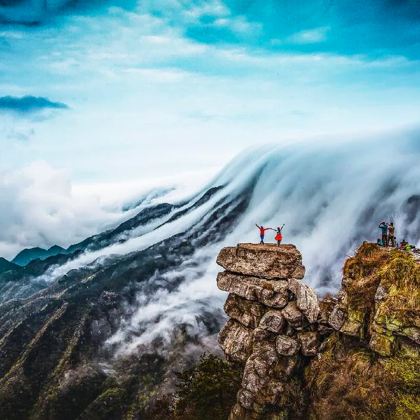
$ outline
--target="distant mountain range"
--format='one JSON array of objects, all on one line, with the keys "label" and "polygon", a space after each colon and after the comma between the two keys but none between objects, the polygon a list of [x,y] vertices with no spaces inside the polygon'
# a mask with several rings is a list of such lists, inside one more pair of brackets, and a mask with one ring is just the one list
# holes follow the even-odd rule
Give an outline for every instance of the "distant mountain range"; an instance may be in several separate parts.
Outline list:
[{"label": "distant mountain range", "polygon": [[33,248],[25,249],[18,253],[12,261],[13,263],[20,266],[25,266],[31,262],[38,259],[43,260],[47,259],[48,257],[55,256],[61,254],[65,254],[67,251],[63,248],[57,245],[55,245],[47,249],[37,247]]},{"label": "distant mountain range", "polygon": [[18,265],[13,263],[14,262],[9,262],[9,261],[2,257],[0,257],[0,274],[7,271],[14,270],[18,270]]}]

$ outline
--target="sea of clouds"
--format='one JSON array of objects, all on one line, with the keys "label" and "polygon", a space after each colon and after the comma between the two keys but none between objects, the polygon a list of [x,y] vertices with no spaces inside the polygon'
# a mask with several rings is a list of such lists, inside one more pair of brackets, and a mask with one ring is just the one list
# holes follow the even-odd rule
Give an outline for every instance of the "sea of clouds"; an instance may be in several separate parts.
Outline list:
[{"label": "sea of clouds", "polygon": [[186,196],[197,187],[197,183],[207,178],[208,174],[195,174],[191,183],[191,175],[157,179],[138,179],[121,182],[74,183],[66,171],[58,169],[43,161],[38,161],[21,168],[0,172],[0,256],[10,259],[23,249],[37,246],[47,248],[55,244],[65,247],[78,242],[90,236],[117,225],[133,216],[148,205],[164,201],[176,201]]},{"label": "sea of clouds", "polygon": [[[37,280],[53,281],[73,269],[106,263],[107,259],[144,249],[169,237],[193,229],[204,239],[207,233],[204,227],[221,203],[233,202],[239,197],[250,194],[248,209],[238,216],[234,229],[217,241],[197,250],[176,269],[164,274],[164,278],[142,279],[143,284],[162,282],[149,295],[141,289],[120,328],[107,342],[116,348],[116,354],[126,354],[158,337],[169,341],[175,325],[185,325],[191,330],[191,334],[204,335],[206,329],[201,316],[204,312],[219,313],[225,295],[216,289],[215,280],[218,270],[215,260],[221,247],[242,242],[258,242],[256,223],[275,228],[284,224],[284,242],[295,244],[301,250],[307,271],[305,281],[315,288],[320,295],[338,290],[341,278],[340,271],[345,258],[353,253],[363,240],[375,242],[379,235],[378,224],[383,220],[395,222],[398,241],[406,239],[420,247],[420,136],[416,131],[379,138],[336,142],[310,142],[280,146],[270,145],[245,151],[212,180],[182,203],[181,195],[163,196],[160,200],[173,199],[181,206],[174,212],[188,207],[211,187],[222,186],[208,201],[191,209],[175,220],[170,220],[172,213],[128,233],[125,242],[112,244],[99,250],[88,251],[63,265],[52,267]],[[121,206],[107,211],[91,202],[75,200],[65,178],[51,174],[35,181],[39,168],[33,168],[27,173],[8,177],[0,183],[1,196],[7,195],[12,211],[3,203],[3,215],[0,220],[2,236],[19,238],[23,235],[35,235],[34,240],[45,238],[54,239],[54,231],[77,231],[79,235],[96,220],[95,227],[121,219]],[[268,232],[266,241],[273,241],[274,233]],[[140,208],[134,207],[129,211],[135,213]]]}]

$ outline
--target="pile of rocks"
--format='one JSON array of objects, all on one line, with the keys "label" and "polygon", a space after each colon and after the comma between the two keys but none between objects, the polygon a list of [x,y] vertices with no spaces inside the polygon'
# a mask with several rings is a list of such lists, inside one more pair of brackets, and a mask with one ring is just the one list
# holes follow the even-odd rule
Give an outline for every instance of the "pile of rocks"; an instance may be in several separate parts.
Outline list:
[{"label": "pile of rocks", "polygon": [[296,375],[297,371],[302,369],[310,358],[317,355],[322,335],[329,331],[327,320],[320,313],[320,306],[316,295],[310,287],[301,282],[305,272],[300,252],[292,245],[266,245],[240,244],[236,247],[230,247],[222,249],[216,262],[227,271],[219,273],[217,279],[218,288],[229,293],[224,308],[230,318],[219,335],[219,343],[228,359],[244,365],[242,384],[237,396],[237,403],[231,411],[230,419],[241,419],[276,418],[280,415],[290,416],[301,405],[298,400],[302,397],[301,386],[296,379],[302,375]]}]

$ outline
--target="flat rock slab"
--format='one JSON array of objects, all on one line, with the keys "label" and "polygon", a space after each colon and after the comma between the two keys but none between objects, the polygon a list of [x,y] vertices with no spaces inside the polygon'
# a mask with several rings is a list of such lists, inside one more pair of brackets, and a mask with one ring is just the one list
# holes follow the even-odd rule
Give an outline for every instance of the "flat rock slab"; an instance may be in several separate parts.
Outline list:
[{"label": "flat rock slab", "polygon": [[222,249],[217,258],[217,263],[229,272],[273,280],[276,279],[286,279],[293,278],[300,279],[304,277],[305,269],[302,264],[302,258],[301,254],[294,245],[283,245],[279,246],[275,245],[238,244],[236,247],[227,247]]},{"label": "flat rock slab", "polygon": [[217,280],[217,284],[220,290],[235,294],[248,300],[252,301],[256,301],[272,308],[283,308],[288,303],[288,282],[283,280],[265,280],[255,277],[251,277],[243,276],[226,272],[218,273]]}]

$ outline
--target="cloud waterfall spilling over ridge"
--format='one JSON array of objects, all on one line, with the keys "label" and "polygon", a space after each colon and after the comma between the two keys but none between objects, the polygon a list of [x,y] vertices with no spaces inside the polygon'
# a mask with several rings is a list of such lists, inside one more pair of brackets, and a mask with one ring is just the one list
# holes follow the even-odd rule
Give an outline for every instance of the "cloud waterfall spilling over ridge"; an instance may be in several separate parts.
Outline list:
[{"label": "cloud waterfall spilling over ridge", "polygon": [[[249,150],[240,155],[209,183],[195,194],[171,204],[146,200],[145,205],[131,210],[139,213],[125,226],[103,233],[107,238],[66,257],[64,262],[53,262],[22,284],[53,289],[61,280],[93,284],[97,281],[113,281],[131,288],[119,326],[107,340],[113,354],[124,355],[157,340],[170,343],[178,327],[195,339],[200,340],[214,333],[223,318],[221,311],[223,294],[216,289],[216,276],[219,269],[214,261],[222,246],[233,246],[239,242],[258,242],[259,238],[255,223],[274,228],[284,224],[284,243],[294,243],[301,251],[306,269],[305,281],[321,294],[337,291],[341,277],[341,268],[344,261],[365,240],[375,242],[379,235],[378,224],[383,220],[395,222],[397,239],[420,245],[420,138],[417,132],[387,138],[335,143],[321,142],[303,143],[286,146],[267,146]],[[266,242],[274,242],[274,233],[268,231]],[[158,214],[159,205],[166,206],[167,211]],[[64,194],[64,203],[69,202],[68,195]],[[61,181],[59,191],[66,190]]]},{"label": "cloud waterfall spilling over ridge", "polygon": [[[375,242],[379,235],[378,224],[383,220],[394,221],[398,240],[406,239],[420,246],[420,168],[417,163],[420,157],[419,137],[416,133],[393,140],[387,139],[337,145],[325,144],[312,145],[304,144],[288,147],[265,147],[246,152],[233,161],[208,187],[220,185],[225,186],[205,205],[207,214],[211,206],[225,198],[233,199],[250,193],[248,208],[238,217],[236,226],[222,239],[197,250],[193,257],[185,260],[179,270],[165,274],[165,281],[170,281],[183,274],[183,281],[171,290],[163,288],[149,296],[143,292],[138,294],[137,302],[130,310],[130,315],[107,343],[116,346],[117,354],[125,354],[159,336],[169,340],[175,325],[184,323],[200,336],[200,316],[206,308],[216,313],[221,307],[221,294],[216,290],[215,279],[219,269],[215,263],[216,256],[222,246],[232,246],[239,242],[257,242],[259,236],[254,223],[275,227],[285,223],[284,233],[285,243],[295,243],[302,252],[307,271],[305,281],[317,289],[320,294],[337,289],[341,278],[341,268],[344,261],[364,240]],[[177,235],[184,230],[185,224],[172,232]],[[200,231],[201,238],[205,239],[208,232]],[[273,235],[269,233],[266,240],[273,242]],[[130,240],[124,246],[130,247]]]},{"label": "cloud waterfall spilling over ridge", "polygon": [[285,242],[293,242],[301,249],[308,272],[308,278],[314,287],[337,287],[340,267],[344,257],[364,240],[374,241],[379,236],[377,226],[381,220],[393,220],[397,227],[398,240],[405,238],[418,244],[420,239],[420,218],[418,214],[420,195],[420,168],[418,164],[420,156],[420,139],[417,133],[404,138],[360,142],[356,143],[307,145],[262,149],[240,156],[215,182],[230,185],[236,185],[235,195],[243,193],[250,178],[256,178],[249,207],[232,236],[239,241],[255,239],[254,224],[258,223],[275,227],[285,223]]},{"label": "cloud waterfall spilling over ridge", "polygon": [[309,279],[312,285],[319,288],[334,288],[338,287],[339,269],[344,257],[364,240],[376,241],[378,234],[377,226],[381,220],[393,220],[396,225],[398,238],[419,243],[420,219],[417,213],[420,193],[420,169],[417,163],[420,156],[418,134],[412,134],[413,138],[400,138],[396,140],[372,141],[334,145],[322,143],[318,145],[304,144],[287,147],[268,146],[245,152],[224,169],[201,193],[212,187],[223,186],[209,201],[188,212],[179,219],[168,222],[169,217],[161,220],[161,226],[156,222],[140,235],[133,235],[126,242],[114,244],[94,252],[89,252],[69,262],[67,267],[59,267],[52,274],[51,280],[71,269],[76,269],[105,256],[122,255],[144,249],[170,236],[184,232],[208,214],[224,196],[231,200],[251,192],[247,210],[237,218],[235,229],[225,237],[223,244],[251,241],[255,242],[258,236],[254,223],[275,227],[285,223],[284,233],[285,241],[295,243],[303,253]]}]

